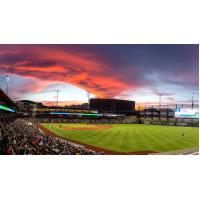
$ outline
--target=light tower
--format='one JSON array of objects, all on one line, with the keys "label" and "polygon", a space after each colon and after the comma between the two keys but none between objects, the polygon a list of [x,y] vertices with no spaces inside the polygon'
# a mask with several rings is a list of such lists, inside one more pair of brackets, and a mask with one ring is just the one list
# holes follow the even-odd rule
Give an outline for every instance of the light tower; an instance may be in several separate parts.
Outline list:
[{"label": "light tower", "polygon": [[88,100],[88,104],[87,108],[89,109],[89,105],[90,97],[90,93],[88,92],[86,93]]},{"label": "light tower", "polygon": [[194,107],[194,100],[193,95],[195,94],[199,94],[197,93],[192,93],[192,110]]},{"label": "light tower", "polygon": [[58,93],[61,91],[59,90],[54,90],[56,93],[56,105],[58,108]]},{"label": "light tower", "polygon": [[159,109],[161,109],[161,102],[162,98],[161,100],[162,96],[160,93],[159,98]]},{"label": "light tower", "polygon": [[10,79],[8,75],[6,77],[6,91],[8,97],[9,86],[9,83]]},{"label": "light tower", "polygon": [[193,98],[193,94],[195,93],[192,93],[192,110],[194,106]]}]

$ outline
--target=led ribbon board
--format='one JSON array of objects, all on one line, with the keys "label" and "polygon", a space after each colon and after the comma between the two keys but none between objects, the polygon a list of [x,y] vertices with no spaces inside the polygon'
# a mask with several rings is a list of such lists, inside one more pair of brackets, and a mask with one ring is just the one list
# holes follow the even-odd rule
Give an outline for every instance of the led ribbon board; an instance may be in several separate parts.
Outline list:
[{"label": "led ribbon board", "polygon": [[110,114],[100,114],[96,113],[98,114],[90,113],[74,113],[60,112],[50,112],[51,115],[72,115],[87,116],[106,116],[113,117],[122,116],[124,115]]},{"label": "led ribbon board", "polygon": [[74,115],[87,116],[101,116],[101,114],[87,113],[74,113],[60,112],[52,112],[49,114],[58,115]]},{"label": "led ribbon board", "polygon": [[11,111],[9,112],[14,112],[16,111],[12,109],[2,105],[0,105],[0,110]]}]

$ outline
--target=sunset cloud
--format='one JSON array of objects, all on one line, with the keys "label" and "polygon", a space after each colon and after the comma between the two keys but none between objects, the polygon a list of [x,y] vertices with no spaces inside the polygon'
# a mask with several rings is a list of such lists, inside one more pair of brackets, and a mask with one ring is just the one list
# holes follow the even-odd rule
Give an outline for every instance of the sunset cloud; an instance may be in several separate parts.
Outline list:
[{"label": "sunset cloud", "polygon": [[[110,67],[98,61],[93,59],[89,60],[79,55],[73,54],[59,50],[48,48],[44,46],[40,47],[34,45],[32,48],[21,45],[17,48],[18,50],[16,52],[16,47],[13,49],[9,47],[9,56],[7,50],[5,53],[1,52],[0,57],[1,72],[3,73],[16,74],[24,77],[37,78],[38,80],[42,80],[52,82],[66,82],[81,88],[100,97],[113,97],[122,91],[127,89],[133,86],[123,80],[117,74],[108,72],[114,71]],[[33,91],[32,87],[28,88],[25,85],[24,89],[30,89]]]},{"label": "sunset cloud", "polygon": [[[176,88],[182,87],[186,90],[194,90],[198,88],[198,45],[0,45],[0,75],[5,75],[9,74],[27,79],[26,84],[20,86],[12,93],[18,93],[35,92],[40,91],[51,84],[64,83],[73,85],[99,97],[112,97],[123,96],[124,92],[129,91],[133,91],[130,95],[134,96],[134,91],[143,90],[148,90],[155,95],[163,95],[169,97],[168,100],[172,100],[176,94]],[[4,83],[0,79],[0,84]]]}]

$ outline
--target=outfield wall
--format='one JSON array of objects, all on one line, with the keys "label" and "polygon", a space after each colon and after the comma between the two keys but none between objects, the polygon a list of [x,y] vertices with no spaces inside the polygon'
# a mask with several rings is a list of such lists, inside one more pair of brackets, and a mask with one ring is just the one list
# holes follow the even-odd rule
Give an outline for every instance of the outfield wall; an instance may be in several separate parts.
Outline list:
[{"label": "outfield wall", "polygon": [[[140,119],[140,120],[135,117],[128,117],[130,118],[112,119],[73,119],[55,118],[38,118],[33,120],[36,122],[37,123],[77,123],[96,124],[149,124],[156,125],[175,126],[186,126],[195,127],[199,127],[199,123],[197,122],[190,121],[186,120],[188,122],[178,121],[165,121],[167,120],[162,121],[149,119]],[[32,121],[33,119],[32,117],[31,119]]]},{"label": "outfield wall", "polygon": [[107,118],[103,119],[73,119],[57,118],[39,118],[33,119],[37,122],[42,123],[74,123],[81,123],[98,124],[138,124],[140,120],[135,117],[126,117],[128,118],[123,118],[115,119],[117,118],[111,119],[112,118],[108,119]]},{"label": "outfield wall", "polygon": [[140,123],[146,124],[159,125],[174,126],[184,126],[195,127],[199,127],[199,121],[197,120],[189,119],[191,120],[187,119],[183,120],[184,119],[180,120],[176,120],[176,119],[168,121],[166,119],[164,120],[160,120],[144,119],[139,120],[142,122]]}]

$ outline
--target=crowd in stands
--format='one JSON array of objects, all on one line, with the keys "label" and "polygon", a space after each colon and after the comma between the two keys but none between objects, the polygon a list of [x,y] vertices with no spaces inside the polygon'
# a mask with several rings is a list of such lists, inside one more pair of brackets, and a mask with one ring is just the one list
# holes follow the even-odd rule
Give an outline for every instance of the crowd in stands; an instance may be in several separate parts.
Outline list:
[{"label": "crowd in stands", "polygon": [[43,132],[36,127],[36,125],[29,121],[24,119],[18,119],[0,118],[0,154],[13,155],[50,155],[57,155],[55,154],[64,155],[94,155],[105,154],[102,152],[96,152],[88,149],[83,146],[64,140],[44,134]]}]

